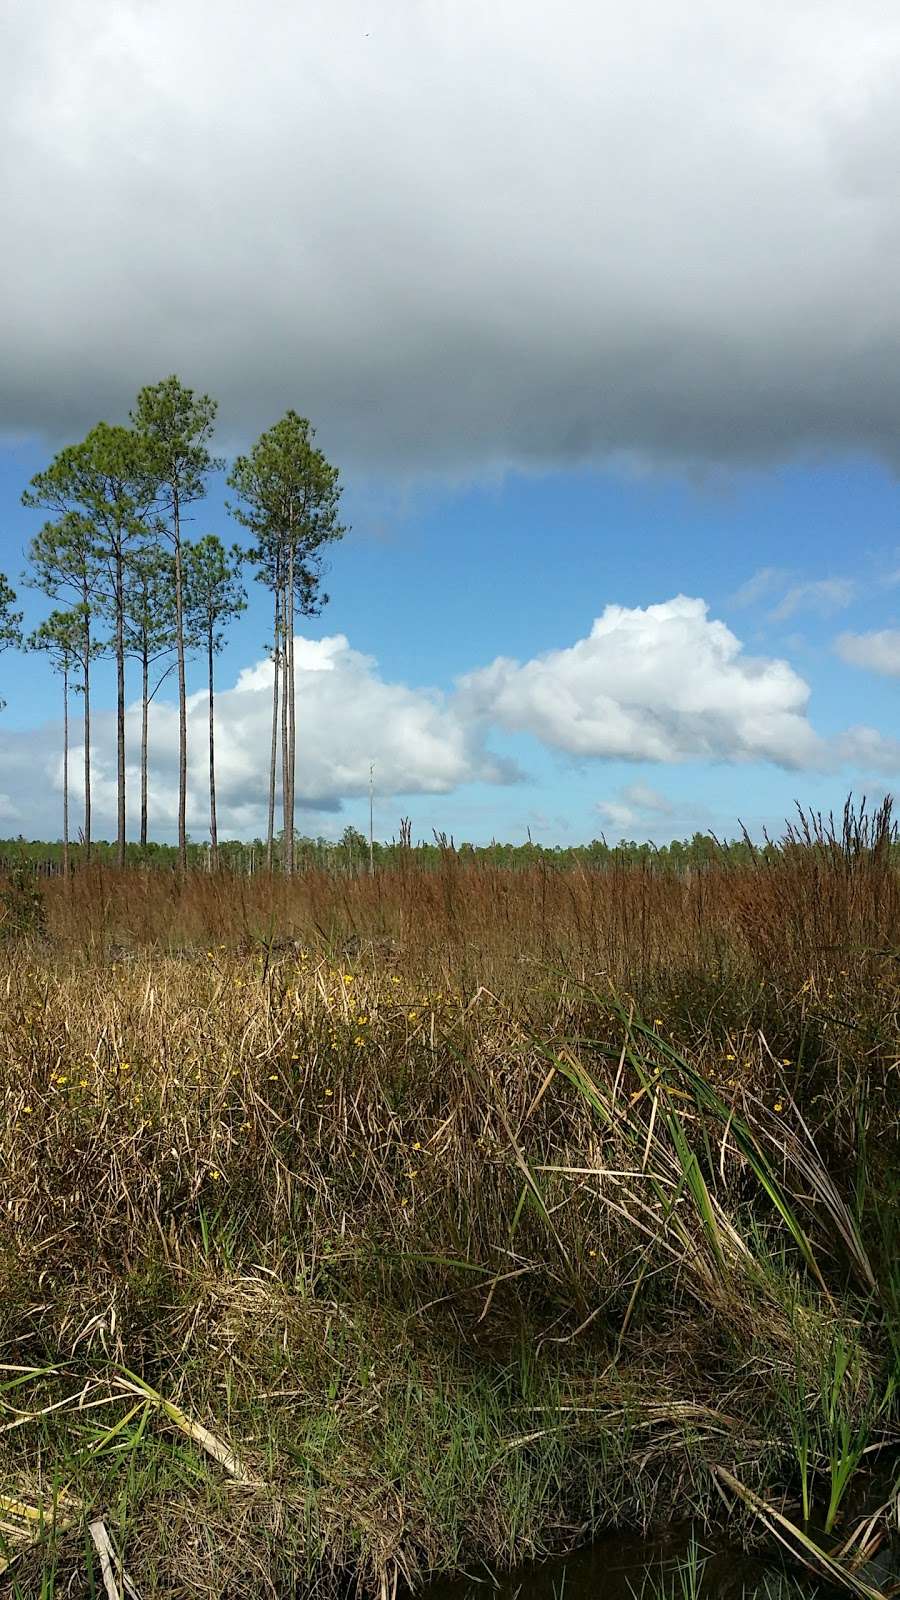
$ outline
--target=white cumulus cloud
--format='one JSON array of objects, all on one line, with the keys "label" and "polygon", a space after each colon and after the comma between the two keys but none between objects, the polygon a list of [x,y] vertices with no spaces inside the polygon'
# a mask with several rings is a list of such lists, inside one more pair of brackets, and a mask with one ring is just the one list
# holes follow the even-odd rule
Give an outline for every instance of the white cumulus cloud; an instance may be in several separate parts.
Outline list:
[{"label": "white cumulus cloud", "polygon": [[[514,764],[494,757],[486,748],[482,728],[462,718],[457,707],[440,693],[384,680],[373,658],[353,649],[343,634],[314,641],[297,637],[297,801],[301,814],[337,811],[342,802],[367,793],[371,763],[379,798],[397,795],[441,795],[475,779],[499,784],[517,780]],[[264,659],[242,670],[234,684],[216,693],[216,768],[219,834],[253,836],[265,829],[271,735],[272,663]],[[37,835],[55,836],[59,828],[59,805],[53,791],[62,788],[58,730],[47,734],[5,732],[0,724],[0,768],[8,791],[7,816]],[[155,700],[150,709],[150,817],[153,836],[171,836],[177,809],[178,753],[178,709],[171,701]],[[204,690],[188,697],[188,826],[201,837],[208,829],[207,696]],[[94,717],[92,749],[95,833],[109,833],[115,824],[115,724],[109,711]],[[127,717],[129,829],[133,834],[138,810],[139,705],[130,706]],[[83,796],[82,757],[75,706],[73,710],[73,743],[69,758],[74,828]]]},{"label": "white cumulus cloud", "polygon": [[610,604],[595,621],[587,638],[524,663],[502,658],[461,680],[461,696],[474,714],[516,731],[528,731],[549,746],[575,756],[670,762],[698,759],[741,761],[767,760],[791,769],[821,765],[827,758],[826,748],[808,720],[809,686],[786,661],[745,655],[740,639],[722,622],[711,618],[705,601],[680,595],[663,603],[632,609]]}]

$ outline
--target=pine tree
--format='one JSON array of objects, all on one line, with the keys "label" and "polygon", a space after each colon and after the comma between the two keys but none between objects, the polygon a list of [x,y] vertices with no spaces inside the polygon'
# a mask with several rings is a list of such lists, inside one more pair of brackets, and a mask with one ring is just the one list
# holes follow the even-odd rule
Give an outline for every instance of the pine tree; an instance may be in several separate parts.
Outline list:
[{"label": "pine tree", "polygon": [[[176,665],[177,641],[175,606],[174,558],[163,550],[145,547],[129,558],[126,575],[125,600],[125,654],[139,663],[141,672],[140,845],[146,849],[148,838],[149,707],[162,684]],[[151,672],[157,679],[150,688]]]},{"label": "pine tree", "polygon": [[295,629],[296,615],[317,615],[329,598],[321,589],[324,546],[342,537],[347,530],[338,520],[340,493],[339,473],[314,444],[315,429],[295,412],[291,411],[258,439],[248,456],[236,458],[227,482],[238,498],[230,511],[256,538],[248,557],[257,566],[257,576],[274,594],[274,633],[273,734],[269,802],[269,865],[271,861],[278,723],[279,667],[283,665],[282,736],[282,774],[284,821],[284,870],[293,871],[296,766]]},{"label": "pine tree", "polygon": [[80,613],[80,606],[68,611],[55,610],[31,633],[26,642],[26,649],[46,653],[53,667],[63,678],[63,872],[65,877],[69,877],[69,701],[70,689],[80,689],[76,674],[83,669],[84,618]]},{"label": "pine tree", "polygon": [[176,634],[179,710],[179,767],[178,844],[180,869],[187,869],[186,807],[187,789],[187,727],[185,657],[186,652],[183,579],[183,523],[187,506],[205,496],[207,475],[222,464],[213,459],[209,449],[217,408],[216,403],[207,395],[198,396],[174,375],[141,390],[130,418],[140,438],[148,447],[156,483],[157,506],[162,515],[157,530],[170,542],[174,558]]},{"label": "pine tree", "polygon": [[117,863],[120,868],[125,865],[126,808],[125,701],[125,571],[131,551],[147,538],[147,520],[154,496],[154,485],[148,467],[148,452],[142,439],[129,428],[98,423],[79,444],[63,448],[44,472],[35,475],[22,499],[26,505],[43,507],[64,518],[74,513],[91,529],[95,576],[94,599],[112,619],[117,682]]},{"label": "pine tree", "polygon": [[83,830],[86,861],[90,862],[92,843],[91,747],[91,663],[99,652],[94,640],[93,625],[96,609],[96,592],[100,577],[93,528],[87,519],[76,513],[67,513],[54,522],[48,522],[30,543],[28,557],[32,570],[26,581],[53,600],[74,601],[71,610],[79,622],[79,664],[84,705],[84,821]]},{"label": "pine tree", "polygon": [[191,640],[203,645],[207,657],[210,820],[210,864],[213,871],[218,867],[215,764],[214,657],[224,645],[226,625],[246,608],[246,596],[242,581],[243,552],[236,545],[228,552],[216,535],[208,535],[196,543],[183,545],[186,632]]}]

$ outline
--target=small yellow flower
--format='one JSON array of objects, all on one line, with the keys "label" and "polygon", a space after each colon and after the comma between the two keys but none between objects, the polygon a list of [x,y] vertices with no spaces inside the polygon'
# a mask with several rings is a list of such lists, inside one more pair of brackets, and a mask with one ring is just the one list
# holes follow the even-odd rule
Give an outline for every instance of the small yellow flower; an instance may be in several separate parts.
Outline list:
[{"label": "small yellow flower", "polygon": [[590,1249],[589,1254],[590,1258],[594,1259],[597,1255],[597,1251],[594,1249]]},{"label": "small yellow flower", "polygon": [[278,1073],[269,1073],[269,1081],[277,1081]]},{"label": "small yellow flower", "polygon": [[653,1019],[654,1027],[659,1027],[663,1026],[664,1019],[657,1017]]},{"label": "small yellow flower", "polygon": [[353,975],[349,974],[343,974],[343,982],[347,985],[352,985],[354,981]]},{"label": "small yellow flower", "polygon": [[354,1044],[358,1047],[363,1046],[365,1042],[363,1036],[357,1035],[354,1039]]},{"label": "small yellow flower", "polygon": [[792,1060],[789,1058],[783,1058],[782,1065],[787,1066],[792,1065]]},{"label": "small yellow flower", "polygon": [[221,1175],[218,1169],[213,1168],[210,1172],[210,1176],[213,1181],[217,1181],[220,1179]]},{"label": "small yellow flower", "polygon": [[776,1113],[780,1113],[783,1109],[783,1101],[776,1101],[773,1108]]},{"label": "small yellow flower", "polygon": [[330,1088],[326,1088],[324,1091],[325,1097],[333,1097],[333,1090]]},{"label": "small yellow flower", "polygon": [[32,1105],[24,1105],[22,1109],[24,1114],[31,1114],[33,1110]]},{"label": "small yellow flower", "polygon": [[726,1054],[724,1058],[727,1062],[732,1062],[735,1060],[735,1056],[732,1054]]},{"label": "small yellow flower", "polygon": [[419,1141],[415,1141],[412,1146],[412,1148],[415,1152],[421,1150],[421,1144]]},{"label": "small yellow flower", "polygon": [[401,980],[396,976],[392,976],[391,981],[394,986],[399,986]]},{"label": "small yellow flower", "polygon": [[360,1026],[365,1026],[368,1022],[368,1016],[364,1014],[357,1017],[357,1024]]},{"label": "small yellow flower", "polygon": [[79,1085],[82,1089],[88,1087],[88,1079],[79,1079]]},{"label": "small yellow flower", "polygon": [[417,1021],[417,1013],[415,1010],[411,1010],[408,1014],[408,1021],[413,1022]]},{"label": "small yellow flower", "polygon": [[418,1169],[412,1169],[408,1171],[407,1176],[410,1180],[415,1179],[418,1175]]}]

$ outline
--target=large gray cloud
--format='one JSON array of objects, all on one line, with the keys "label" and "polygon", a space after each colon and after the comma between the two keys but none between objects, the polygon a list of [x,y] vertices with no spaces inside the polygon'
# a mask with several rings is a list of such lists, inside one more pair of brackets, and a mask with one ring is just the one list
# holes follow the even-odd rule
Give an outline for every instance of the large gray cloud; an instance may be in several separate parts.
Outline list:
[{"label": "large gray cloud", "polygon": [[864,447],[898,460],[900,305],[894,283],[900,216],[894,161],[900,120],[900,14],[873,0],[699,0],[687,8],[650,0],[623,7],[573,0],[399,0],[376,6],[361,0],[269,0],[260,9],[234,0],[48,0],[19,3],[5,9],[0,65],[5,236],[0,268],[4,327],[0,428],[68,434],[126,406],[136,386],[173,368],[220,396],[226,445],[260,428],[290,402],[311,414],[329,450],[352,467],[462,472],[605,457],[686,465],[750,463],[818,447]]}]

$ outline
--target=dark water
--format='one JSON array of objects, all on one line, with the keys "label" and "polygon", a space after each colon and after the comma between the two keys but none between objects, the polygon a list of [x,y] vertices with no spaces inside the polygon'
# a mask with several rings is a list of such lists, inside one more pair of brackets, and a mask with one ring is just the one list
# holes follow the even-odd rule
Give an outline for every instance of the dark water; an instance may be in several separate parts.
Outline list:
[{"label": "dark water", "polygon": [[508,1573],[474,1572],[467,1578],[432,1583],[423,1591],[422,1600],[638,1600],[643,1591],[644,1600],[662,1600],[663,1593],[675,1600],[684,1600],[693,1591],[689,1579],[678,1574],[694,1558],[700,1576],[699,1591],[705,1600],[738,1600],[755,1592],[783,1600],[790,1594],[809,1594],[810,1589],[799,1570],[787,1576],[779,1568],[698,1534],[694,1536],[689,1526],[676,1526],[651,1535],[614,1535],[570,1554],[524,1565]]}]

